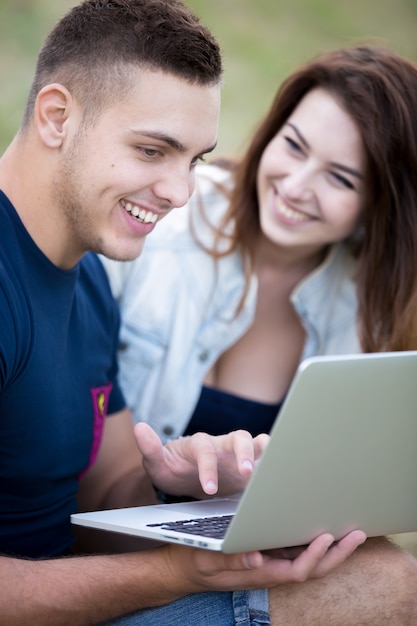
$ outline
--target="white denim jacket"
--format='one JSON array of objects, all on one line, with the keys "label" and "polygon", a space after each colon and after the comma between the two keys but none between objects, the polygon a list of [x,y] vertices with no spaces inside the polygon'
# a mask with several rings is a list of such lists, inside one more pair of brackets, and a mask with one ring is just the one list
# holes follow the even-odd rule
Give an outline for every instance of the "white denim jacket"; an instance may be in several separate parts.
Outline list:
[{"label": "white denim jacket", "polygon": [[[256,304],[257,280],[253,277],[243,310],[236,319],[235,314],[243,290],[244,280],[240,255],[235,253],[222,258],[216,267],[211,257],[196,244],[189,230],[189,214],[193,211],[193,223],[200,239],[209,244],[212,240],[212,231],[199,213],[201,202],[207,207],[210,221],[217,223],[227,206],[227,200],[212,182],[227,182],[230,174],[216,167],[207,165],[196,168],[196,191],[186,207],[174,210],[156,226],[155,231],[148,236],[142,256],[132,262],[122,263],[103,259],[114,294],[120,304],[122,320],[120,339],[120,384],[136,421],[148,422],[164,441],[180,436],[188,423],[199,397],[204,376],[221,354],[248,330],[253,318]],[[296,287],[291,297],[294,306],[306,330],[306,339],[302,359],[314,355],[352,353],[360,352],[356,321],[357,301],[353,276],[356,265],[342,243],[332,248],[325,261]]]}]

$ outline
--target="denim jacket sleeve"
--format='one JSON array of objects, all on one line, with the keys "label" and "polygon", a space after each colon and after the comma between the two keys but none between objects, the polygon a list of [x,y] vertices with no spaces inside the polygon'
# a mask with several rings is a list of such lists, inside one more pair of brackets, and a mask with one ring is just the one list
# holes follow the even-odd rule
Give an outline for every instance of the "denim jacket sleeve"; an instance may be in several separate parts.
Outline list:
[{"label": "denim jacket sleeve", "polygon": [[358,333],[358,307],[355,276],[356,264],[344,242],[333,246],[322,264],[296,286],[292,294],[291,300],[306,330],[306,339],[302,359],[315,355],[360,353],[361,349]]}]

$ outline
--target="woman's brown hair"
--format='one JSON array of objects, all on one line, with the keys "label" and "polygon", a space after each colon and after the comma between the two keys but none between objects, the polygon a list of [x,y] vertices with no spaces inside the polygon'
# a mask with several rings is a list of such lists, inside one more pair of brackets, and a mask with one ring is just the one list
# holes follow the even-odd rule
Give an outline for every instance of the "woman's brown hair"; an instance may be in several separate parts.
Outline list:
[{"label": "woman's brown hair", "polygon": [[[363,45],[329,52],[307,63],[286,79],[278,91],[268,113],[257,130],[244,156],[234,169],[234,187],[231,193],[229,209],[217,233],[217,242],[227,227],[230,245],[226,251],[240,250],[246,262],[247,277],[252,267],[254,245],[260,231],[256,181],[259,163],[264,149],[280,129],[307,92],[317,87],[325,88],[336,98],[355,122],[362,137],[366,159],[364,212],[361,230],[352,237],[352,251],[358,258],[357,283],[361,340],[363,351],[400,350],[416,347],[417,287],[417,67],[391,50],[376,46]],[[222,253],[211,252],[218,257],[224,255],[224,247]],[[227,225],[234,224],[232,235]]]}]

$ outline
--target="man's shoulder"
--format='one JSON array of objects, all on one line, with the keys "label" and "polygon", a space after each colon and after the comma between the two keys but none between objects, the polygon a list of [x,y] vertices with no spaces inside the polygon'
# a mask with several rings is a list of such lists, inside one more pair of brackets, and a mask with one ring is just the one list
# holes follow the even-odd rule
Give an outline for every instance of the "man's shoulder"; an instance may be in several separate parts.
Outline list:
[{"label": "man's shoulder", "polygon": [[0,306],[3,316],[7,310],[12,317],[16,317],[16,324],[19,317],[19,311],[27,311],[27,306],[30,300],[25,279],[24,264],[22,260],[21,245],[21,241],[17,232],[18,226],[14,216],[9,216],[7,204],[0,193],[0,209],[1,213],[0,244]]},{"label": "man's shoulder", "polygon": [[0,374],[0,388],[3,388],[7,381],[13,378],[26,362],[30,351],[33,328],[33,318],[30,300],[28,295],[14,275],[13,268],[6,264],[0,253]]},{"label": "man's shoulder", "polygon": [[97,254],[89,251],[83,258],[80,263],[80,269],[79,288],[86,298],[90,300],[96,307],[104,307],[108,311],[114,311],[116,304],[110,286],[108,277],[102,262]]},{"label": "man's shoulder", "polygon": [[94,276],[100,281],[106,281],[106,275],[101,261],[97,253],[91,252],[87,252],[80,261],[81,276],[82,278],[84,274],[87,277]]}]

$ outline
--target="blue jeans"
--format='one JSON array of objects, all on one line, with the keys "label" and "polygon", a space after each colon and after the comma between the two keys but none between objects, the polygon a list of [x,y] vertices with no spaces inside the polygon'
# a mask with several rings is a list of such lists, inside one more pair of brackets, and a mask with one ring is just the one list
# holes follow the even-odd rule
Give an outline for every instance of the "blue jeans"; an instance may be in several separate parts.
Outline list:
[{"label": "blue jeans", "polygon": [[270,623],[268,605],[268,590],[250,590],[230,593],[226,592],[213,592],[188,595],[164,606],[142,610],[113,620],[103,622],[101,626],[198,626],[268,626]]}]

